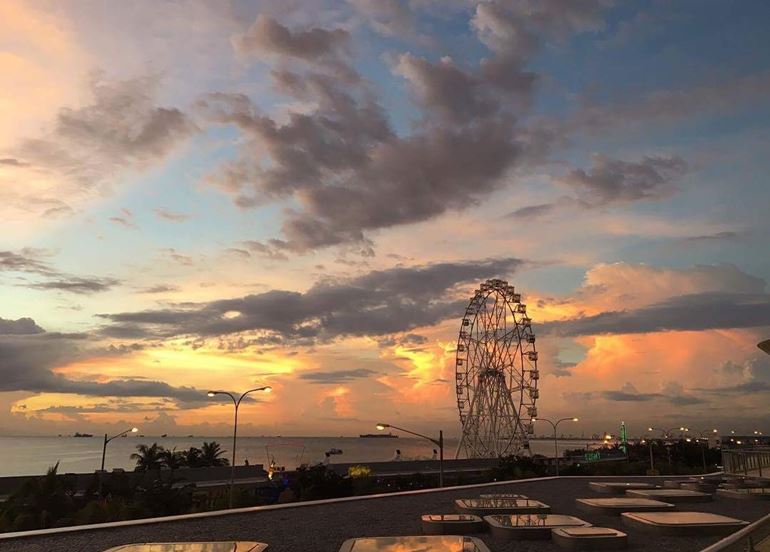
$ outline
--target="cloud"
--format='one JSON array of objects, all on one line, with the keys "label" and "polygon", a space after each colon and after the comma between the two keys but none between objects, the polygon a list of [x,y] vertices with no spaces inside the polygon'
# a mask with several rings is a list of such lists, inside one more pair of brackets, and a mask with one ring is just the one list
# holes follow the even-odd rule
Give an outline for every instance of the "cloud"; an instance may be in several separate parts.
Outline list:
[{"label": "cloud", "polygon": [[34,320],[30,318],[20,318],[16,320],[9,320],[0,318],[0,335],[30,335],[42,333],[45,331],[36,324]]},{"label": "cloud", "polygon": [[607,312],[596,315],[546,323],[541,326],[545,332],[565,336],[641,333],[672,331],[699,331],[711,329],[745,328],[770,326],[770,295],[762,294],[719,293],[702,293],[672,298],[657,304],[633,310]]},{"label": "cloud", "polygon": [[158,78],[153,76],[117,81],[108,81],[100,74],[93,74],[88,83],[91,101],[83,106],[61,108],[49,128],[40,137],[23,139],[11,152],[18,163],[10,177],[31,183],[27,189],[13,187],[8,190],[8,201],[15,201],[19,207],[29,209],[44,202],[60,202],[59,197],[67,197],[69,201],[87,198],[108,191],[118,175],[127,170],[143,170],[156,164],[168,156],[175,148],[198,129],[180,109],[155,106],[154,98],[158,85]]},{"label": "cloud", "polygon": [[691,236],[684,239],[685,242],[694,243],[733,241],[741,237],[743,234],[733,231],[722,231],[717,233],[695,236]]},{"label": "cloud", "polygon": [[[239,154],[205,177],[205,181],[232,195],[235,204],[245,209],[273,201],[292,200],[294,207],[285,211],[281,240],[271,246],[277,250],[303,253],[324,247],[366,241],[372,231],[429,220],[448,211],[467,209],[512,181],[508,176],[515,170],[543,158],[555,136],[537,126],[527,126],[523,121],[529,112],[536,76],[523,68],[545,40],[559,40],[572,33],[599,28],[604,2],[585,0],[578,6],[554,0],[524,6],[483,3],[477,9],[473,27],[490,52],[490,57],[471,68],[445,57],[435,62],[409,53],[388,57],[392,72],[405,79],[419,118],[410,134],[396,135],[371,85],[354,72],[347,32],[317,28],[291,30],[272,19],[260,16],[249,31],[234,42],[245,53],[269,53],[276,63],[271,75],[275,89],[304,106],[301,111],[288,111],[279,118],[263,114],[242,94],[215,93],[202,98],[197,107],[210,122],[238,126],[245,138]],[[315,61],[297,70],[291,63]],[[343,64],[350,78],[339,78]],[[525,36],[526,48],[520,47],[519,38]]]},{"label": "cloud", "polygon": [[191,387],[174,387],[164,382],[132,378],[115,379],[110,381],[78,380],[70,379],[53,371],[58,367],[79,360],[98,357],[100,351],[83,347],[88,337],[78,334],[47,333],[28,318],[14,321],[2,321],[0,328],[4,328],[7,322],[12,323],[11,333],[0,332],[0,391],[25,391],[43,393],[66,393],[102,397],[109,396],[132,397],[170,397],[180,401],[202,401],[203,392]]},{"label": "cloud", "polygon": [[42,252],[32,249],[26,248],[17,253],[10,251],[0,251],[0,271],[19,272],[24,272],[45,275],[51,275],[54,271],[45,262],[40,259]]},{"label": "cloud", "polygon": [[410,38],[416,36],[416,17],[410,8],[409,3],[401,0],[348,0],[354,9],[365,18],[370,27],[379,34],[388,37],[399,37]]},{"label": "cloud", "polygon": [[173,222],[184,222],[190,218],[190,215],[182,213],[173,212],[164,208],[157,208],[153,210],[157,216],[162,219]]},{"label": "cloud", "polygon": [[153,286],[152,286],[139,290],[139,293],[150,294],[166,293],[179,291],[178,286],[166,284],[158,284]]},{"label": "cloud", "polygon": [[25,248],[18,253],[10,251],[0,251],[0,273],[2,271],[32,274],[45,279],[43,281],[27,282],[18,285],[32,289],[43,290],[55,290],[81,294],[87,294],[107,291],[121,284],[120,280],[108,277],[82,276],[71,275],[58,271],[43,260],[48,252]]},{"label": "cloud", "polygon": [[244,56],[259,56],[270,55],[313,63],[325,64],[346,73],[351,74],[347,69],[347,59],[350,53],[350,34],[342,29],[328,30],[316,27],[297,30],[291,30],[267,15],[259,14],[253,24],[244,33],[234,36],[231,41],[235,51]]},{"label": "cloud", "polygon": [[466,300],[454,300],[451,293],[458,285],[513,273],[523,263],[519,259],[507,258],[466,262],[442,263],[375,271],[358,277],[346,279],[322,279],[305,292],[274,290],[237,299],[228,299],[174,308],[99,315],[112,323],[103,329],[104,334],[115,337],[167,337],[183,335],[210,337],[245,332],[257,332],[256,339],[274,343],[287,341],[311,343],[315,340],[332,340],[342,336],[373,336],[404,332],[418,327],[429,326],[463,311],[466,305]]},{"label": "cloud", "polygon": [[628,402],[645,402],[660,397],[660,394],[642,394],[636,389],[634,385],[628,382],[618,391],[602,391],[601,394],[602,398],[613,401]]},{"label": "cloud", "polygon": [[672,182],[683,175],[686,169],[686,163],[679,157],[645,157],[639,162],[628,162],[609,158],[603,155],[593,155],[593,168],[588,172],[581,169],[573,170],[561,179],[562,183],[576,190],[578,198],[590,206],[600,206],[613,203],[660,199],[669,196],[673,191]]},{"label": "cloud", "polygon": [[724,113],[731,113],[755,106],[758,100],[763,100],[770,95],[770,72],[764,71],[728,79],[724,79],[683,88],[654,90],[639,96],[633,96],[622,101],[595,103],[585,98],[580,107],[566,123],[565,132],[580,131],[598,132],[610,128],[620,128],[626,131],[633,128],[648,125],[670,124],[695,115],[713,116]]},{"label": "cloud", "polygon": [[317,384],[337,384],[346,383],[358,379],[366,378],[378,372],[368,369],[360,368],[358,369],[331,371],[324,371],[304,372],[299,375],[299,378]]},{"label": "cloud", "polygon": [[555,209],[556,205],[552,203],[547,203],[545,204],[540,204],[522,207],[513,211],[505,216],[512,218],[517,218],[527,220],[535,219],[550,213]]},{"label": "cloud", "polygon": [[117,286],[123,284],[120,280],[112,278],[82,277],[69,276],[70,277],[58,278],[44,282],[29,284],[25,286],[32,289],[45,290],[54,290],[68,292],[78,294],[88,294],[108,291]]},{"label": "cloud", "polygon": [[288,257],[280,250],[285,249],[285,245],[279,240],[269,240],[267,244],[256,240],[248,240],[243,242],[244,246],[252,253],[269,260],[280,261],[288,260]]}]

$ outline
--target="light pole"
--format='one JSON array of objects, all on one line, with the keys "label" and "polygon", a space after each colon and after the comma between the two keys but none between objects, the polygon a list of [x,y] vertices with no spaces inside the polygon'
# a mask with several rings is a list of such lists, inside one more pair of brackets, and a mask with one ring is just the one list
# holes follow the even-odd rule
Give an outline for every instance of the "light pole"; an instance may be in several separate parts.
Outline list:
[{"label": "light pole", "polygon": [[438,440],[425,435],[408,430],[394,425],[382,423],[377,423],[376,428],[381,431],[387,428],[391,428],[397,430],[423,438],[435,444],[439,447],[439,487],[444,487],[444,468],[443,464],[444,458],[444,449],[443,430],[439,430],[439,436]]},{"label": "light pole", "polygon": [[138,427],[133,427],[113,436],[108,438],[108,436],[105,432],[103,446],[103,452],[101,462],[101,471],[104,471],[106,451],[107,444],[112,440],[118,437],[120,437],[129,433],[134,433],[138,432]]},{"label": "light pole", "polygon": [[556,476],[560,475],[559,474],[559,458],[557,440],[557,427],[561,422],[566,421],[571,421],[576,422],[580,419],[576,417],[568,417],[557,420],[554,424],[554,422],[548,419],[542,418],[532,418],[531,420],[532,422],[539,421],[544,421],[548,423],[552,426],[553,430],[554,445],[555,451],[555,466]]},{"label": "light pole", "polygon": [[705,447],[702,447],[702,451],[703,473],[705,474],[707,470],[706,460],[705,453],[706,449],[709,448],[710,442],[709,438],[706,433],[717,434],[719,430],[715,428],[710,430],[698,430],[700,435],[699,439],[705,439]]},{"label": "light pole", "polygon": [[237,400],[234,395],[226,391],[210,391],[206,394],[210,397],[220,394],[229,396],[232,400],[234,405],[234,416],[233,439],[232,454],[231,471],[229,487],[229,508],[232,508],[233,504],[233,496],[234,474],[236,458],[237,422],[238,424],[238,411],[241,401],[250,393],[259,391],[268,393],[273,389],[269,386],[265,386],[248,390],[241,394]]},{"label": "light pole", "polygon": [[[654,473],[654,468],[653,445],[653,438],[649,439],[649,445],[650,467],[650,471]],[[648,427],[647,431],[653,431],[656,429],[652,427]]]},{"label": "light pole", "polygon": [[[680,432],[689,432],[689,428],[681,426],[663,430],[665,429],[650,427],[647,429],[650,431],[661,431],[662,433],[663,439],[669,439],[671,435],[671,432],[678,429]],[[665,448],[666,446],[669,468],[671,468],[672,464],[671,451],[670,447],[664,443]],[[681,433],[680,434],[681,439]]]}]

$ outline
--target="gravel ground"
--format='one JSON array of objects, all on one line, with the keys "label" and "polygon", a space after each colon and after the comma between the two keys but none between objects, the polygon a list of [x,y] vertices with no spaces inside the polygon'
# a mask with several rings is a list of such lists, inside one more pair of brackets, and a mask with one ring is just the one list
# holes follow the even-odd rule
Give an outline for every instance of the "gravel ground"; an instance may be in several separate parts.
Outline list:
[{"label": "gravel ground", "polygon": [[[0,551],[5,552],[38,552],[61,551],[100,552],[113,546],[135,542],[238,540],[254,540],[269,543],[269,552],[299,551],[308,552],[336,552],[344,540],[352,537],[421,534],[420,515],[424,513],[454,513],[453,499],[475,497],[484,492],[512,492],[521,493],[550,505],[554,513],[574,515],[595,525],[620,529],[629,533],[629,549],[634,551],[681,552],[698,551],[721,537],[652,537],[621,527],[620,518],[587,514],[576,509],[574,498],[604,496],[589,491],[588,481],[619,479],[593,477],[589,478],[564,478],[553,480],[512,483],[508,485],[459,489],[416,495],[398,495],[374,499],[269,511],[259,511],[212,518],[78,532],[57,536],[35,537],[0,541]],[[712,503],[678,505],[677,509],[718,513],[752,522],[770,512],[770,501],[750,501],[716,497]],[[489,545],[491,552],[528,551],[554,551],[561,550],[549,541],[523,541],[506,544],[497,543],[486,533],[478,535]],[[621,481],[634,481],[633,477]]]}]

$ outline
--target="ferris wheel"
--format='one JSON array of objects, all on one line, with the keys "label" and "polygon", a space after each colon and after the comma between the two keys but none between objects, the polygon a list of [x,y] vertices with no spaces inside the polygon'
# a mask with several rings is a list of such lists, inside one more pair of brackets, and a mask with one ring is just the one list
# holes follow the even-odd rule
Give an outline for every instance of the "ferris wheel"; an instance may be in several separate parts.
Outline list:
[{"label": "ferris wheel", "polygon": [[528,447],[527,439],[533,432],[532,419],[537,417],[536,402],[539,397],[537,386],[539,377],[534,333],[520,294],[504,280],[492,279],[482,283],[471,299],[461,323],[456,352],[456,395],[462,430],[462,436],[457,453],[463,448],[468,458],[484,457],[489,458],[518,454]]}]

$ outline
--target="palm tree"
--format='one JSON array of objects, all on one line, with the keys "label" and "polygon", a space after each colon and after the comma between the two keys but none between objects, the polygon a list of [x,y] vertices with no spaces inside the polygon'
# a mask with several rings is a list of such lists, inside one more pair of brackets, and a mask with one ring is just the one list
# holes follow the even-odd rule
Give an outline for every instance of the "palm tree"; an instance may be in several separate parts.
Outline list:
[{"label": "palm tree", "polygon": [[136,460],[136,466],[135,470],[140,471],[156,470],[160,468],[162,464],[162,454],[165,449],[156,443],[149,446],[144,444],[137,445],[138,453],[134,453],[129,457],[133,460]]},{"label": "palm tree", "polygon": [[174,449],[172,450],[162,450],[159,455],[162,465],[168,468],[172,471],[181,467],[186,464],[185,457],[182,452],[179,452]]},{"label": "palm tree", "polygon": [[191,467],[199,467],[201,460],[202,450],[196,447],[191,447],[187,450],[180,453],[184,456],[184,465]]},{"label": "palm tree", "polygon": [[45,476],[38,478],[30,478],[9,498],[0,512],[0,530],[17,530],[40,529],[52,527],[60,520],[65,519],[75,511],[74,494],[74,488],[71,480],[58,474],[58,462],[54,466],[49,468]]},{"label": "palm tree", "polygon": [[229,460],[220,457],[225,451],[221,449],[220,444],[214,441],[211,442],[204,442],[201,450],[200,465],[204,467],[210,467],[225,466],[229,465]]}]

